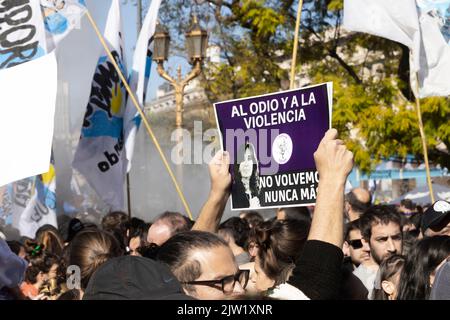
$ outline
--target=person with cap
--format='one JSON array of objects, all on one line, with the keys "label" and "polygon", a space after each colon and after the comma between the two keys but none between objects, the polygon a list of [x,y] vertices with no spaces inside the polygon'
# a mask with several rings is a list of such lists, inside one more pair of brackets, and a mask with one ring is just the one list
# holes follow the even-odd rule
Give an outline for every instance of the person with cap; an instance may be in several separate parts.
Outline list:
[{"label": "person with cap", "polygon": [[429,237],[432,236],[442,235],[446,235],[450,236],[450,203],[446,201],[442,200],[438,200],[430,207],[423,213],[421,228],[424,235]]},{"label": "person with cap", "polygon": [[123,256],[111,259],[103,264],[92,276],[84,293],[83,300],[194,300],[184,293],[181,285],[176,278],[171,272],[168,267],[160,262],[147,258],[136,256]]}]

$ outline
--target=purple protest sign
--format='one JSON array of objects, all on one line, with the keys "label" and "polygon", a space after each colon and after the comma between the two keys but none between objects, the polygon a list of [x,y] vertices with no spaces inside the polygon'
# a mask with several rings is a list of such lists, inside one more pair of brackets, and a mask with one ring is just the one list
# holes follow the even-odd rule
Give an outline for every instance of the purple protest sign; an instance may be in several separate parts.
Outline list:
[{"label": "purple protest sign", "polygon": [[233,179],[232,190],[232,210],[267,208],[275,208],[315,204],[318,180],[313,155],[326,131],[331,127],[332,93],[332,82],[293,90],[222,102],[213,104],[221,138],[222,149],[229,152],[231,161],[230,170]]}]

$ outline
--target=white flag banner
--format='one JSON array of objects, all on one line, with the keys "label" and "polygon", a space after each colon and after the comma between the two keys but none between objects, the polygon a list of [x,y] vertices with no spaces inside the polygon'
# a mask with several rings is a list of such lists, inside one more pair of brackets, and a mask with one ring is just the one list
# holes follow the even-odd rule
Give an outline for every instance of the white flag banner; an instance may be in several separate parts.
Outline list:
[{"label": "white flag banner", "polygon": [[[354,31],[363,32],[382,37],[404,44],[412,50],[418,53],[420,48],[420,31],[417,10],[415,0],[344,0],[344,19],[343,25],[347,30]],[[415,55],[413,61],[414,63],[413,70],[417,70],[419,66],[418,55]]]},{"label": "white flag banner", "polygon": [[48,169],[47,173],[35,177],[34,188],[34,192],[26,207],[20,216],[18,227],[21,236],[26,236],[31,238],[35,238],[36,231],[42,226],[47,224],[52,225],[57,228],[56,205],[56,191],[55,193],[56,183],[54,165],[53,162]]},{"label": "white flag banner", "polygon": [[[80,140],[74,158],[73,165],[87,180],[106,204],[110,206],[112,210],[124,210],[124,186],[126,171],[126,158],[124,149],[123,119],[124,115],[126,92],[124,85],[120,80],[119,76],[105,51],[100,56],[93,78],[89,100],[83,122]],[[122,73],[126,76],[125,60],[122,47],[120,5],[119,0],[113,0],[108,15],[104,36],[116,61],[121,68]]]},{"label": "white flag banner", "polygon": [[79,28],[81,24],[81,19],[86,11],[86,5],[84,0],[40,0],[46,33],[47,41],[47,47],[48,51],[54,50],[58,44],[62,40],[68,35],[70,31],[76,28]]},{"label": "white flag banner", "polygon": [[0,71],[1,100],[0,105],[0,142],[3,152],[0,158],[0,187],[17,180],[47,172],[50,161],[53,135],[54,118],[57,88],[57,66],[55,54],[51,53],[44,56],[23,64],[8,68]]},{"label": "white flag banner", "polygon": [[[344,27],[349,30],[369,33],[399,42],[409,47],[411,52],[410,61],[411,87],[415,94],[421,98],[432,96],[450,96],[450,41],[450,0],[344,0]],[[417,93],[416,72],[418,73],[419,83],[419,93]]]},{"label": "white flag banner", "polygon": [[12,216],[11,223],[14,228],[19,229],[19,224],[21,216],[28,204],[32,197],[35,188],[34,185],[34,181],[35,177],[31,177],[33,178],[28,178],[20,180],[11,184],[12,186]]},{"label": "white flag banner", "polygon": [[[421,33],[420,68],[418,73],[419,81],[419,97],[422,98],[432,96],[450,96],[450,0],[417,0]],[[411,73],[411,79],[412,87],[416,92],[416,78],[415,74]]]},{"label": "white flag banner", "polygon": [[44,56],[47,52],[46,37],[41,9],[38,1],[34,0],[28,0],[26,1],[0,1],[0,70],[12,67],[38,58]]},{"label": "white flag banner", "polygon": [[[140,106],[144,105],[147,87],[151,69],[153,48],[153,39],[161,0],[152,0],[149,10],[144,20],[142,28],[138,37],[133,59],[133,65],[129,79],[130,87],[135,94]],[[128,98],[125,116],[125,147],[128,164],[127,172],[131,167],[131,160],[133,155],[134,149],[135,138],[140,125],[141,119],[139,114],[132,102],[130,98]]]}]

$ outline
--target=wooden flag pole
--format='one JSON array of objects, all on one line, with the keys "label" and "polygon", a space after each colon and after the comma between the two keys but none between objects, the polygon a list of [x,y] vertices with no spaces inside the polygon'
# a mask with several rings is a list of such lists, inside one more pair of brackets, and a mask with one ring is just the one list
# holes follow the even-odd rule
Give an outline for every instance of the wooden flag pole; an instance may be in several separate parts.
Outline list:
[{"label": "wooden flag pole", "polygon": [[290,78],[290,89],[294,89],[294,82],[295,74],[296,60],[298,45],[298,36],[301,18],[301,13],[303,4],[303,0],[299,0],[298,8],[297,12],[296,23],[294,40],[294,44],[293,51],[291,67]]},{"label": "wooden flag pole", "polygon": [[416,99],[416,108],[417,112],[419,129],[422,142],[424,157],[426,169],[427,182],[429,190],[432,203],[436,202],[435,201],[432,184],[431,179],[429,164],[427,146],[426,142],[426,138],[423,126],[421,111],[420,101],[419,96],[419,79],[418,72],[415,73],[416,81],[416,89],[417,95],[415,101]]},{"label": "wooden flag pole", "polygon": [[86,14],[95,32],[107,54],[111,63],[112,63],[125,87],[133,104],[136,108],[140,115],[149,135],[154,143],[169,174],[173,182],[177,192],[190,219],[193,220],[192,214],[181,189],[179,186],[177,181],[162,150],[160,145],[155,136],[151,127],[134,94],[128,84],[125,78],[115,60],[96,24],[89,11],[87,9]]},{"label": "wooden flag pole", "polygon": [[126,177],[126,181],[127,197],[127,201],[128,217],[130,218],[132,217],[131,208],[131,200],[130,183],[130,176],[129,172],[127,172]]}]

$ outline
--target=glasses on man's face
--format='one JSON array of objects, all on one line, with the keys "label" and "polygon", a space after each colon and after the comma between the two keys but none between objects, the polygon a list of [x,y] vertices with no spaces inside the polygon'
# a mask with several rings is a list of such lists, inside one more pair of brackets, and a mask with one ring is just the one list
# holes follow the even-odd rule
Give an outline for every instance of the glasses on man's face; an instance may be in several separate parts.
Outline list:
[{"label": "glasses on man's face", "polygon": [[348,241],[349,245],[353,247],[355,249],[359,249],[363,247],[363,244],[361,239],[357,239],[353,240],[350,240]]},{"label": "glasses on man's face", "polygon": [[239,283],[244,290],[248,283],[249,278],[250,270],[239,270],[236,274],[227,276],[221,279],[215,280],[203,280],[195,281],[183,282],[183,284],[192,285],[204,285],[212,287],[221,290],[226,294],[231,294],[234,290],[236,282],[240,282]]}]

